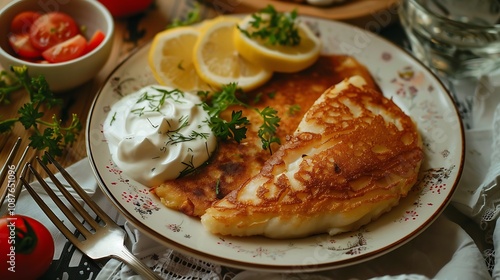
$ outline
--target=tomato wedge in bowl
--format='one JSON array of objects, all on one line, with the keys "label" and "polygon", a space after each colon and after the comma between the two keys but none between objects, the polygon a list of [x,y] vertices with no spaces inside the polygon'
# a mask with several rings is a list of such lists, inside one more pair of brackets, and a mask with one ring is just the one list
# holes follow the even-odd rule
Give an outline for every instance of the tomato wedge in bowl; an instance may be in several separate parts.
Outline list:
[{"label": "tomato wedge in bowl", "polygon": [[11,23],[10,30],[14,33],[18,34],[29,33],[31,27],[34,21],[35,22],[41,15],[41,13],[34,11],[24,11],[15,16]]},{"label": "tomato wedge in bowl", "polygon": [[88,53],[92,51],[98,47],[105,39],[105,35],[101,30],[97,30],[93,35],[88,41],[85,49],[84,54]]},{"label": "tomato wedge in bowl", "polygon": [[[57,11],[72,16],[78,26],[79,32],[87,41],[84,45],[84,49],[79,57],[69,60],[53,63],[48,62],[41,54],[38,58],[23,58],[16,54],[13,48],[9,42],[9,35],[15,33],[11,31],[11,25],[14,18],[21,13],[27,11],[32,11],[44,14],[52,8],[54,11],[54,6],[46,7],[41,6],[39,0],[11,1],[0,10],[0,64],[4,70],[9,71],[11,66],[15,66],[26,65],[31,76],[35,77],[39,75],[43,75],[49,84],[52,91],[57,93],[69,90],[87,82],[97,75],[104,67],[111,53],[113,43],[114,23],[114,19],[107,9],[98,1],[92,0],[65,1],[65,5],[57,5]],[[94,33],[99,30],[104,34],[104,40],[95,47],[92,51],[88,51],[88,46]],[[25,31],[22,27],[20,33],[30,33]],[[76,43],[81,40],[75,38]],[[83,27],[84,32],[79,31]]]},{"label": "tomato wedge in bowl", "polygon": [[100,29],[96,30],[88,42],[81,32],[77,22],[68,14],[61,12],[51,12],[44,14],[34,11],[23,11],[14,17],[10,26],[9,42],[13,50],[20,58],[25,59],[41,60],[42,56],[45,63],[56,63],[65,62],[79,57],[97,48],[105,39],[105,35]]},{"label": "tomato wedge in bowl", "polygon": [[56,63],[68,61],[79,57],[84,54],[87,44],[87,40],[81,35],[79,34],[69,39],[59,43],[49,48],[42,52],[43,58],[50,63]]},{"label": "tomato wedge in bowl", "polygon": [[51,12],[42,15],[33,22],[30,28],[29,35],[30,33],[30,39],[33,46],[41,50],[45,50],[55,45],[70,39],[80,33],[79,27],[74,19],[66,13],[58,12]]},{"label": "tomato wedge in bowl", "polygon": [[15,53],[24,58],[31,59],[35,59],[41,57],[42,53],[41,51],[33,46],[29,37],[29,34],[25,33],[23,34],[10,34],[8,38],[9,42]]}]

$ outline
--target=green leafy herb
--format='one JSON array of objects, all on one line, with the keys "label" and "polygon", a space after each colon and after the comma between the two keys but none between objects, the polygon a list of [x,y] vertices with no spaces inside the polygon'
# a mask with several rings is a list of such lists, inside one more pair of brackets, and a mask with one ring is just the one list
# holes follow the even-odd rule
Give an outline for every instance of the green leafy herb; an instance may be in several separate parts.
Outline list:
[{"label": "green leafy herb", "polygon": [[[264,93],[262,92],[258,92],[260,93],[257,93],[253,101],[254,105],[255,104],[261,101],[262,97],[263,95],[264,97]],[[276,94],[276,92],[274,91],[270,91],[272,92],[265,93],[265,97],[266,96],[271,99],[275,99],[274,98]]]},{"label": "green leafy herb", "polygon": [[172,100],[177,103],[182,103],[181,99],[185,93],[177,89],[170,90],[166,90],[159,88],[153,88],[159,93],[151,93],[147,91],[144,92],[137,101],[136,104],[144,101],[148,101],[148,105],[143,107],[133,109],[131,112],[141,116],[145,113],[150,112],[159,112],[161,108],[164,104],[167,98]]},{"label": "green leafy herb", "polygon": [[10,104],[10,95],[14,92],[22,88],[22,86],[20,82],[6,71],[2,70],[1,72],[0,70],[0,105],[3,104]]},{"label": "green leafy herb", "polygon": [[276,131],[279,126],[280,119],[277,115],[277,111],[271,107],[267,107],[260,111],[256,109],[263,119],[263,124],[259,127],[258,135],[262,142],[262,147],[264,150],[268,150],[272,153],[271,144],[274,143],[280,144],[280,139],[276,135]]},{"label": "green leafy herb", "polygon": [[216,183],[215,190],[216,198],[221,199],[223,198],[220,187],[220,178],[218,178]]},{"label": "green leafy herb", "polygon": [[185,19],[181,19],[183,20],[177,18],[172,21],[173,22],[166,27],[168,28],[173,28],[178,27],[191,25],[200,21],[201,21],[201,8],[199,4],[195,3],[192,10],[188,12],[188,13]]},{"label": "green leafy herb", "polygon": [[211,117],[209,123],[212,130],[217,137],[223,140],[232,138],[239,143],[246,138],[246,134],[247,130],[246,126],[250,124],[247,118],[242,116],[242,111],[233,111],[229,122],[219,117]]},{"label": "green leafy herb", "polygon": [[186,175],[191,173],[195,171],[196,170],[196,166],[195,166],[193,161],[194,157],[192,154],[191,157],[189,161],[188,162],[184,162],[184,160],[182,163],[185,167],[180,173],[178,177],[178,178],[186,176]]},{"label": "green leafy herb", "polygon": [[[61,156],[64,148],[74,142],[82,126],[76,114],[72,115],[71,123],[68,126],[64,127],[60,119],[53,115],[50,121],[43,119],[45,115],[42,109],[45,107],[49,109],[62,104],[62,100],[55,97],[47,82],[43,76],[31,77],[26,66],[13,66],[11,69],[14,75],[9,77],[9,82],[0,83],[2,96],[9,96],[2,93],[7,92],[14,92],[14,89],[24,88],[29,95],[30,98],[28,102],[18,109],[18,116],[10,119],[0,120],[0,133],[5,133],[11,131],[16,123],[21,123],[26,130],[31,129],[33,132],[29,138],[31,147],[40,150],[47,149],[48,153],[53,156]],[[7,74],[2,74],[2,77],[7,77]],[[4,104],[9,101],[3,101]]]},{"label": "green leafy herb", "polygon": [[299,112],[300,112],[301,108],[300,105],[296,104],[292,105],[291,105],[288,110],[288,115],[292,116]]},{"label": "green leafy herb", "polygon": [[[210,119],[206,121],[217,138],[224,140],[232,138],[239,143],[246,138],[246,133],[247,129],[246,127],[249,123],[248,119],[242,116],[242,111],[235,112],[233,111],[231,116],[231,120],[227,121],[220,117],[220,114],[230,106],[237,105],[247,106],[237,98],[236,94],[242,90],[238,87],[236,83],[230,83],[230,84],[223,86],[221,90],[212,94],[211,97],[208,92],[198,92],[198,94],[205,102],[201,104],[203,108],[208,114]],[[209,96],[210,96],[210,100],[208,100]]]},{"label": "green leafy herb", "polygon": [[[237,87],[237,83],[231,83],[222,87],[221,91],[216,92],[211,95],[207,92],[198,92],[198,95],[205,101],[201,105],[208,113],[210,118],[207,122],[211,129],[218,138],[223,140],[232,139],[239,143],[246,138],[247,127],[250,123],[247,118],[243,115],[242,111],[232,111],[230,120],[228,122],[219,115],[233,105],[237,105],[250,107],[237,98],[237,93],[241,93],[241,89]],[[276,132],[280,119],[277,115],[277,110],[267,107],[261,111],[256,108],[254,108],[263,119],[263,124],[259,127],[258,135],[262,142],[263,149],[268,150],[272,153],[271,147],[271,143],[276,143],[280,144],[280,139],[276,136]]]},{"label": "green leafy herb", "polygon": [[237,27],[240,31],[250,38],[256,38],[262,40],[268,44],[272,45],[293,46],[299,45],[301,40],[298,29],[295,24],[296,19],[298,14],[296,9],[289,13],[282,13],[277,11],[272,5],[269,5],[257,13],[252,14],[253,19],[250,23],[250,27],[248,30]]}]

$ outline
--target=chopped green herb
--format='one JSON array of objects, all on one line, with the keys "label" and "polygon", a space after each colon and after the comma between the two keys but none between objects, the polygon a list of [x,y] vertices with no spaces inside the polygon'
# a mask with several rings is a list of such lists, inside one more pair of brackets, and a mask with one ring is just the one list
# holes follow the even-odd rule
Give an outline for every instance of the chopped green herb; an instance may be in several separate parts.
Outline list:
[{"label": "chopped green herb", "polygon": [[11,75],[6,71],[2,70],[1,72],[0,70],[0,104],[10,104],[10,97],[12,93],[22,88],[22,84],[16,78]]},{"label": "chopped green herb", "polygon": [[[248,119],[243,115],[242,111],[232,111],[231,118],[228,122],[219,116],[220,114],[231,106],[236,105],[250,107],[237,98],[237,93],[242,93],[240,88],[238,88],[236,83],[231,83],[222,87],[221,91],[216,92],[211,95],[206,92],[199,92],[198,94],[205,103],[200,104],[209,115],[207,122],[211,129],[218,138],[223,140],[232,139],[239,143],[246,138],[247,127],[250,123]],[[271,143],[276,143],[280,144],[280,140],[276,136],[276,132],[280,119],[277,115],[277,111],[267,106],[261,111],[256,108],[254,108],[263,119],[263,123],[260,128],[258,134],[262,142],[263,149],[268,150],[272,153],[271,147]]]},{"label": "chopped green herb", "polygon": [[238,29],[244,34],[250,38],[254,38],[262,40],[270,45],[293,46],[299,45],[301,40],[298,29],[295,24],[298,13],[296,9],[289,13],[278,12],[272,5],[268,5],[267,7],[252,15],[253,20],[250,23],[250,29],[243,29],[238,25]]},{"label": "chopped green herb", "polygon": [[301,108],[300,105],[296,104],[289,106],[288,114],[291,116],[295,115],[296,113],[300,112]]},{"label": "chopped green herb", "polygon": [[183,20],[177,18],[172,21],[172,23],[167,26],[168,30],[170,28],[174,28],[178,27],[191,25],[200,21],[201,21],[201,8],[199,4],[195,3],[192,10],[188,12],[188,13],[185,19],[181,19]]},{"label": "chopped green herb", "polygon": [[216,198],[221,199],[222,199],[220,187],[220,178],[218,178],[216,183],[215,190]]},{"label": "chopped green herb", "polygon": [[182,60],[178,63],[177,68],[180,70],[185,70],[185,69],[182,64],[183,62],[183,60]]},{"label": "chopped green herb", "polygon": [[230,83],[230,84],[223,86],[221,90],[216,92],[208,99],[209,95],[204,92],[199,92],[200,97],[205,97],[205,102],[201,104],[204,110],[208,112],[209,118],[207,122],[217,138],[224,140],[232,138],[239,143],[246,138],[246,133],[247,129],[246,127],[249,123],[248,119],[242,116],[242,111],[232,112],[231,120],[229,122],[221,118],[220,114],[230,106],[235,105],[247,106],[236,97],[236,93],[241,91],[241,89],[237,87],[237,83]]},{"label": "chopped green herb", "polygon": [[[42,150],[47,149],[47,152],[54,157],[61,156],[64,148],[74,142],[82,126],[79,119],[76,114],[72,114],[71,122],[68,126],[64,127],[57,116],[53,115],[50,121],[44,120],[44,116],[43,107],[49,108],[62,105],[62,100],[55,97],[47,82],[43,76],[31,77],[26,66],[14,66],[10,68],[14,74],[12,77],[2,73],[2,83],[0,83],[0,94],[4,97],[9,95],[5,92],[14,92],[13,88],[23,87],[29,95],[30,100],[18,109],[18,116],[14,118],[4,120],[0,120],[0,133],[10,132],[15,124],[19,122],[23,125],[26,130],[31,129],[33,132],[29,138],[31,147],[38,150]],[[6,76],[11,81],[5,81]],[[2,103],[8,103],[5,99]]]},{"label": "chopped green herb", "polygon": [[262,147],[264,150],[268,150],[272,153],[271,144],[274,143],[280,144],[280,139],[276,135],[276,131],[279,126],[280,119],[277,115],[277,111],[271,107],[267,107],[260,111],[256,109],[258,113],[262,116],[263,120],[263,124],[259,127],[258,135],[262,142]]},{"label": "chopped green herb", "polygon": [[115,120],[116,122],[116,116],[117,112],[114,112],[114,113],[110,121],[110,125],[111,127],[114,122]]},{"label": "chopped green herb", "polygon": [[148,105],[143,107],[133,109],[131,112],[137,114],[141,117],[144,113],[151,112],[159,112],[161,108],[164,104],[166,99],[168,98],[172,100],[177,103],[182,103],[181,99],[185,93],[177,89],[170,90],[166,90],[158,88],[153,88],[160,94],[154,93],[149,93],[146,90],[137,101],[136,103],[140,103],[144,101],[148,101]]},{"label": "chopped green herb", "polygon": [[193,162],[194,157],[192,154],[189,162],[182,162],[182,163],[185,167],[180,173],[178,177],[182,177],[195,171],[196,169],[196,168]]}]

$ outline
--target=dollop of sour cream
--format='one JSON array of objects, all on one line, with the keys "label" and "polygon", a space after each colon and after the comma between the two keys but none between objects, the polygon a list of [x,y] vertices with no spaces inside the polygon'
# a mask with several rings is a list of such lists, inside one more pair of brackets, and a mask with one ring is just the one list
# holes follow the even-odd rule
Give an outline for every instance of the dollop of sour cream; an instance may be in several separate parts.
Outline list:
[{"label": "dollop of sour cream", "polygon": [[201,101],[198,96],[168,87],[152,84],[122,98],[112,106],[103,126],[104,135],[107,141],[113,161],[125,174],[134,180],[146,186],[156,186],[167,180],[175,179],[194,170],[208,160],[216,147],[217,141],[206,121],[209,117],[208,113],[199,105]]}]

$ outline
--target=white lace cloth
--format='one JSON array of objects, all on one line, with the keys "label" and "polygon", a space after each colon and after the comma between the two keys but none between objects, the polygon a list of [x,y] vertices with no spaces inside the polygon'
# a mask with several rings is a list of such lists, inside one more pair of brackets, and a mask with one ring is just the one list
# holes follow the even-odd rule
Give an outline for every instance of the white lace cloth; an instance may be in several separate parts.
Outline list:
[{"label": "white lace cloth", "polygon": [[[162,246],[143,234],[126,221],[107,200],[97,186],[86,158],[67,169],[85,189],[118,221],[124,224],[129,236],[128,246],[134,254],[151,266],[162,272],[163,279],[226,279],[241,280],[258,279],[262,280],[285,279],[375,279],[379,280],[392,279],[489,279],[500,277],[500,252],[495,259],[495,263],[488,264],[485,260],[485,254],[493,255],[500,250],[493,251],[493,247],[500,246],[500,225],[494,224],[500,212],[500,193],[499,189],[500,161],[500,87],[487,79],[483,79],[479,87],[467,92],[467,87],[461,87],[465,99],[474,99],[467,122],[469,127],[466,134],[466,151],[465,166],[461,182],[449,208],[425,231],[402,247],[375,259],[360,264],[339,269],[305,274],[286,274],[231,270],[224,269],[220,266],[185,256]],[[42,221],[52,232],[57,244],[65,243],[65,239],[40,210],[24,190],[18,201],[17,212],[30,215]],[[98,280],[113,279],[129,280],[142,279],[119,261],[111,259],[104,266],[97,276]],[[476,223],[468,223],[467,217],[471,218]],[[56,259],[60,252],[56,251]]]}]

